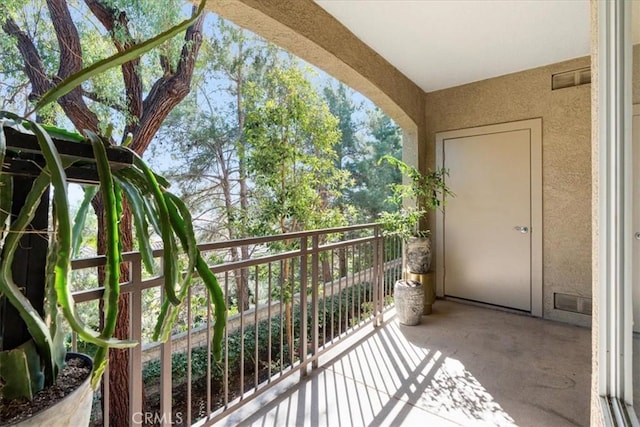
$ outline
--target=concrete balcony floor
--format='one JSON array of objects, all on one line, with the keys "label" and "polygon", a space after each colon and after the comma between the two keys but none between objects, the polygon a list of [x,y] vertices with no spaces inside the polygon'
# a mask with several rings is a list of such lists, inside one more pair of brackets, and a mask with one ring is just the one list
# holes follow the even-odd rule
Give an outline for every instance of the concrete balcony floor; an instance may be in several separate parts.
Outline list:
[{"label": "concrete balcony floor", "polygon": [[276,386],[221,421],[218,425],[273,426],[433,426],[508,425],[533,426],[585,426],[589,424],[591,356],[591,333],[588,329],[501,311],[439,299],[434,306],[433,314],[423,317],[421,326],[401,326],[392,314],[377,330],[368,325],[352,335],[332,353],[323,355],[320,368],[300,381],[298,375]]}]

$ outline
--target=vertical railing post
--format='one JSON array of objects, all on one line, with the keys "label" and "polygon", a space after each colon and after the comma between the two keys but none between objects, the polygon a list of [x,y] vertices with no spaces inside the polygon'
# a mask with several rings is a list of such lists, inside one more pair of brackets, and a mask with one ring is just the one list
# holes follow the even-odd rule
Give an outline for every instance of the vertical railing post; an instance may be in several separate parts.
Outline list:
[{"label": "vertical railing post", "polygon": [[307,298],[308,274],[308,264],[307,237],[305,236],[300,239],[300,344],[299,349],[301,368],[300,372],[302,377],[307,376],[307,341],[308,337],[307,330],[308,319]]},{"label": "vertical railing post", "polygon": [[[187,388],[186,421],[186,425],[192,425],[192,409],[191,411],[192,403],[192,324],[193,326],[191,309],[192,303],[192,291],[190,286],[187,292],[187,380],[186,384]],[[177,413],[176,417],[184,418],[184,414]]]},{"label": "vertical railing post", "polygon": [[383,293],[384,283],[384,240],[382,234],[381,234],[379,225],[375,225],[374,230],[374,266],[373,271],[374,301],[374,317],[373,326],[375,327],[380,326],[382,319],[382,302],[384,297]]},{"label": "vertical railing post", "polygon": [[[171,424],[172,412],[172,351],[171,347],[172,335],[170,332],[168,338],[160,347],[161,372],[160,383],[160,417],[162,426],[167,426]],[[163,300],[167,297],[163,294]]]},{"label": "vertical railing post", "polygon": [[131,280],[132,290],[130,298],[131,302],[130,316],[131,334],[130,338],[138,342],[138,344],[130,350],[130,370],[129,375],[130,381],[130,411],[131,417],[140,417],[142,414],[142,400],[143,390],[142,367],[142,291],[141,287],[142,279],[142,272],[141,257],[140,253],[135,253],[131,261]]},{"label": "vertical railing post", "polygon": [[318,295],[319,281],[319,237],[316,233],[312,239],[312,287],[311,291],[312,297],[312,325],[311,329],[312,333],[311,339],[312,349],[312,356],[314,356],[312,363],[312,369],[318,369],[318,360],[316,356],[319,349],[319,299]]},{"label": "vertical railing post", "polygon": [[168,340],[161,344],[161,368],[160,397],[160,412],[159,417],[163,426],[171,424],[172,410],[172,391],[171,358],[171,336],[169,336]]}]

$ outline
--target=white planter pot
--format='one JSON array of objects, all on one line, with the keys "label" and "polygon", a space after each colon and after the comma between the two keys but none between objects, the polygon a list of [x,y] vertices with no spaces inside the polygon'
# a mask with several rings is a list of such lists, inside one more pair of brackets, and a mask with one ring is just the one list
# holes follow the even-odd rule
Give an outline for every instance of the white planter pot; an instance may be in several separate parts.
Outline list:
[{"label": "white planter pot", "polygon": [[426,274],[429,270],[431,263],[431,237],[410,237],[405,243],[405,255],[406,269],[408,273]]},{"label": "white planter pot", "polygon": [[403,279],[395,282],[394,291],[394,299],[397,317],[401,324],[412,326],[420,323],[423,314],[424,294],[424,288],[421,283],[416,281]]},{"label": "white planter pot", "polygon": [[[23,427],[35,427],[40,426],[44,427],[61,426],[88,426],[90,421],[93,397],[93,390],[90,385],[90,374],[85,381],[75,390],[54,405],[47,408],[37,413],[31,417],[21,421],[14,426]],[[74,353],[67,353],[66,360],[73,358],[81,358],[91,370],[93,364],[92,359],[84,354]]]}]

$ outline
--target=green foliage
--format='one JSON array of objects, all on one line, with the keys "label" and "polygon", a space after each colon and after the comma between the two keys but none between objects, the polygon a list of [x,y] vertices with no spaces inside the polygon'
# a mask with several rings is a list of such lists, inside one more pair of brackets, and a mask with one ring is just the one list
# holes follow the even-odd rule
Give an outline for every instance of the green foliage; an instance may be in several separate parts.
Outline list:
[{"label": "green foliage", "polygon": [[350,182],[336,202],[348,217],[350,223],[359,223],[372,221],[382,212],[395,208],[385,201],[390,194],[389,185],[400,182],[401,176],[397,168],[387,164],[378,165],[379,159],[386,154],[400,158],[402,149],[400,128],[378,108],[371,109],[363,102],[358,104],[354,101],[357,93],[340,83],[336,85],[329,83],[322,91],[332,113],[338,118],[342,137],[335,148],[337,156],[336,166],[350,174]]},{"label": "green foliage", "polygon": [[[253,373],[255,369],[262,369],[267,366],[269,351],[268,342],[271,337],[271,368],[277,370],[287,367],[291,360],[291,353],[286,340],[282,339],[284,335],[282,319],[279,315],[273,315],[271,321],[263,320],[258,323],[257,336],[255,325],[246,325],[244,331],[236,330],[230,333],[223,349],[228,365],[231,383],[239,378],[241,361],[244,360],[245,375]],[[328,341],[344,332],[349,328],[370,317],[373,311],[372,294],[372,285],[366,282],[336,291],[334,295],[326,295],[319,300],[319,326],[320,338]],[[223,379],[223,362],[216,362],[213,357],[207,357],[207,347],[196,347],[191,350],[192,382],[207,375],[207,364],[212,365],[212,379],[221,383]],[[186,381],[188,365],[186,352],[171,354],[172,378],[175,385]],[[143,381],[147,386],[159,383],[161,372],[160,360],[156,359],[146,363],[143,368]],[[300,331],[300,306],[296,305],[293,311],[294,317],[294,330]],[[311,334],[311,303],[308,307],[307,332]],[[258,361],[254,358],[258,347]],[[293,346],[298,347],[297,339]],[[244,344],[244,352],[240,351]],[[243,353],[245,359],[240,359]]]},{"label": "green foliage", "polygon": [[347,190],[348,200],[351,205],[356,206],[364,221],[374,221],[383,211],[394,211],[398,207],[388,202],[391,192],[391,186],[401,182],[401,173],[397,168],[387,163],[379,163],[381,158],[386,155],[396,158],[400,158],[402,154],[402,146],[401,129],[385,114],[378,108],[368,111],[366,125],[367,134],[364,141],[361,145],[360,153],[355,159],[350,171],[355,181],[355,185]]},{"label": "green foliage", "polygon": [[[224,298],[216,279],[197,250],[190,215],[183,203],[166,190],[167,182],[149,169],[144,161],[132,152],[135,165],[112,172],[106,154],[106,147],[112,139],[110,119],[99,123],[93,111],[87,110],[84,99],[80,102],[60,103],[78,126],[102,129],[104,138],[89,131],[84,132],[93,149],[104,204],[106,253],[104,303],[104,320],[98,329],[86,324],[76,310],[69,281],[72,246],[78,247],[79,238],[73,243],[65,169],[73,162],[59,156],[48,131],[34,122],[29,122],[29,128],[36,136],[45,165],[36,179],[23,208],[3,238],[0,295],[16,308],[27,327],[40,358],[40,362],[24,365],[44,374],[44,386],[53,384],[64,360],[61,320],[63,316],[73,331],[85,342],[96,346],[91,384],[96,387],[105,368],[108,348],[127,348],[137,343],[113,339],[119,307],[119,280],[122,246],[120,239],[120,226],[124,197],[130,202],[139,239],[147,244],[149,223],[162,236],[165,249],[163,269],[167,299],[161,309],[155,334],[167,336],[190,286],[192,274],[196,270],[209,293],[215,309],[213,355],[219,359],[226,313]],[[26,5],[10,0],[0,4],[0,46],[3,55],[13,51],[6,62],[15,68],[2,73],[8,82],[1,91],[12,95],[8,105],[14,106],[16,97],[26,91],[29,81],[34,87],[38,120],[49,119],[54,123],[60,107],[48,106],[71,92],[103,104],[105,116],[120,111],[127,125],[133,125],[129,103],[145,91],[138,57],[155,49],[162,64],[163,78],[156,81],[152,90],[147,86],[147,92],[154,92],[176,68],[180,44],[174,38],[198,20],[207,1],[203,0],[190,18],[174,25],[173,19],[180,15],[181,3],[173,0],[160,2],[145,0],[130,2],[110,0],[93,6],[105,8],[103,15],[113,14],[114,29],[102,22],[111,35],[97,28],[97,20],[87,18],[92,5],[73,2],[71,11],[65,3],[47,2],[50,12],[69,17],[52,23],[42,0],[35,0]],[[46,271],[46,313],[42,317],[13,281],[11,265],[18,242],[31,220],[43,194],[50,185],[53,189],[52,234],[49,243]],[[124,92],[113,87],[119,73],[113,68],[132,63],[136,66],[127,89],[136,93],[126,100],[115,95]],[[13,113],[0,111],[0,157],[4,158],[4,124],[8,123],[19,128],[22,119]],[[82,70],[57,75],[69,59],[64,53],[83,60]],[[128,21],[138,11],[144,15],[151,10],[164,10],[165,14],[139,19],[139,26],[130,26]],[[178,274],[179,250],[182,246],[188,264],[185,275]],[[153,268],[149,245],[143,244],[139,246],[144,255],[147,268]],[[25,54],[28,49],[19,49],[24,58],[18,57],[17,40],[22,40],[21,47],[33,47],[32,55]],[[2,186],[0,200],[6,200],[9,186]],[[77,107],[83,119],[78,120],[69,105]],[[81,232],[85,226],[79,220],[74,232]],[[0,396],[6,380],[3,373],[0,382]],[[40,77],[29,80],[30,73],[36,73]],[[105,41],[114,35],[113,46]],[[138,37],[148,31],[153,37]],[[181,76],[189,81],[190,71]],[[31,397],[32,389],[24,397]]]},{"label": "green foliage", "polygon": [[[40,51],[43,65],[49,75],[55,75],[58,65],[58,49],[51,20],[44,0],[3,0],[0,4],[0,24],[4,24],[5,18],[11,16],[29,34],[48,35],[39,39],[34,43]],[[7,35],[4,31],[0,31],[0,56],[2,83],[0,87],[0,109],[19,111],[25,113],[30,103],[28,99],[30,92],[28,79],[24,71],[24,61],[18,50],[16,38]],[[43,112],[48,122],[53,123],[50,119],[60,113],[60,107]]]},{"label": "green foliage", "polygon": [[36,347],[32,341],[27,341],[25,344],[13,350],[0,352],[0,377],[2,380],[2,386],[0,390],[6,399],[14,399],[26,396],[32,398],[35,393],[43,387],[45,378],[40,368],[40,359]]},{"label": "green foliage", "polygon": [[260,194],[257,210],[252,217],[254,221],[252,228],[256,234],[269,234],[329,227],[343,224],[344,220],[339,210],[331,207],[332,201],[346,184],[349,174],[335,167],[336,154],[334,148],[340,137],[337,120],[298,68],[275,68],[267,73],[265,86],[247,85],[246,139],[250,149],[248,156],[248,169],[254,178],[254,194]]},{"label": "green foliage", "polygon": [[193,23],[203,11],[207,0],[201,0],[199,7],[195,14],[190,18],[143,42],[137,43],[129,49],[116,53],[109,57],[93,63],[77,73],[72,74],[42,96],[36,104],[36,110],[54,101],[63,96],[85,81],[101,74],[108,70],[137,58],[153,49],[159,45],[168,41],[183,31]]},{"label": "green foliage", "polygon": [[[217,19],[205,34],[205,38],[200,52],[195,87],[189,97],[169,116],[161,134],[171,144],[162,144],[155,149],[170,150],[173,162],[167,174],[176,185],[194,213],[199,237],[206,240],[245,238],[250,234],[248,225],[249,211],[256,200],[249,198],[248,189],[251,185],[246,166],[248,146],[245,139],[245,86],[249,84],[263,85],[266,71],[277,64],[285,53],[276,47],[221,19]],[[239,250],[231,255],[239,258],[247,255]]]},{"label": "green foliage", "polygon": [[[379,220],[385,235],[397,234],[405,241],[418,233],[417,229],[420,220],[426,212],[426,211],[413,208],[405,208],[403,207],[398,210],[393,212],[384,211],[379,214]],[[426,230],[420,233],[420,236],[427,237],[430,235],[430,230]]]},{"label": "green foliage", "polygon": [[402,206],[404,199],[409,198],[415,200],[417,207],[404,207],[395,212],[381,214],[380,221],[386,234],[397,233],[405,240],[413,235],[426,237],[430,234],[429,230],[422,231],[418,229],[420,222],[430,210],[434,210],[442,207],[446,198],[456,196],[446,185],[445,178],[448,174],[447,168],[440,168],[423,174],[416,168],[396,158],[387,155],[382,157],[378,163],[386,162],[399,169],[408,180],[407,184],[391,184],[392,193],[388,201],[397,206]]},{"label": "green foliage", "polygon": [[[192,272],[197,270],[215,305],[215,318],[213,349],[215,356],[219,359],[226,313],[223,295],[216,279],[196,248],[190,215],[181,201],[159,185],[164,179],[154,174],[138,156],[130,167],[117,170],[112,176],[103,140],[90,132],[88,139],[92,145],[97,164],[100,186],[103,196],[107,229],[107,257],[105,269],[104,320],[100,334],[87,326],[77,314],[72,299],[69,281],[71,252],[73,239],[69,213],[66,176],[64,170],[68,162],[63,162],[47,132],[32,121],[30,127],[36,135],[46,162],[45,171],[36,180],[19,215],[11,225],[12,233],[7,233],[4,238],[0,280],[0,291],[17,310],[27,325],[41,356],[47,386],[54,381],[61,364],[56,342],[60,335],[57,326],[60,313],[83,341],[98,346],[95,356],[92,384],[96,386],[106,366],[107,348],[112,347],[129,347],[137,343],[112,339],[118,312],[119,276],[122,250],[118,226],[122,209],[123,187],[132,209],[144,210],[133,216],[134,221],[150,217],[159,219],[150,222],[159,226],[156,232],[163,237],[165,245],[165,259],[175,263],[178,258],[176,239],[180,241],[189,260],[184,281],[179,284],[178,275],[169,273],[168,268],[178,268],[172,264],[165,266],[165,291],[176,299],[173,305],[180,306],[185,299]],[[47,289],[56,289],[47,292],[49,310],[45,319],[41,318],[13,280],[12,260],[20,238],[40,202],[40,197],[50,184],[53,188],[55,236],[51,239],[47,264]],[[174,321],[177,310],[165,302],[157,321],[159,334],[167,336]],[[12,126],[20,130],[20,118],[9,112],[0,112],[3,126]],[[144,203],[132,203],[132,196],[149,199]],[[0,148],[4,149],[4,127],[0,139]],[[120,150],[131,151],[125,147],[116,147]],[[78,226],[76,232],[84,227]]]}]

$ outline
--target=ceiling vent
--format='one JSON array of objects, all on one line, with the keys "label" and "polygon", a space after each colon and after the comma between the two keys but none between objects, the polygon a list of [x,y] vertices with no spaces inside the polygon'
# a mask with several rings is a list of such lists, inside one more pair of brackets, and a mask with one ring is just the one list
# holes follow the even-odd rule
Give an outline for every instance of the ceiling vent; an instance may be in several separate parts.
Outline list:
[{"label": "ceiling vent", "polygon": [[560,89],[582,85],[591,83],[591,72],[590,67],[586,67],[575,70],[554,74],[552,76],[552,90]]}]

